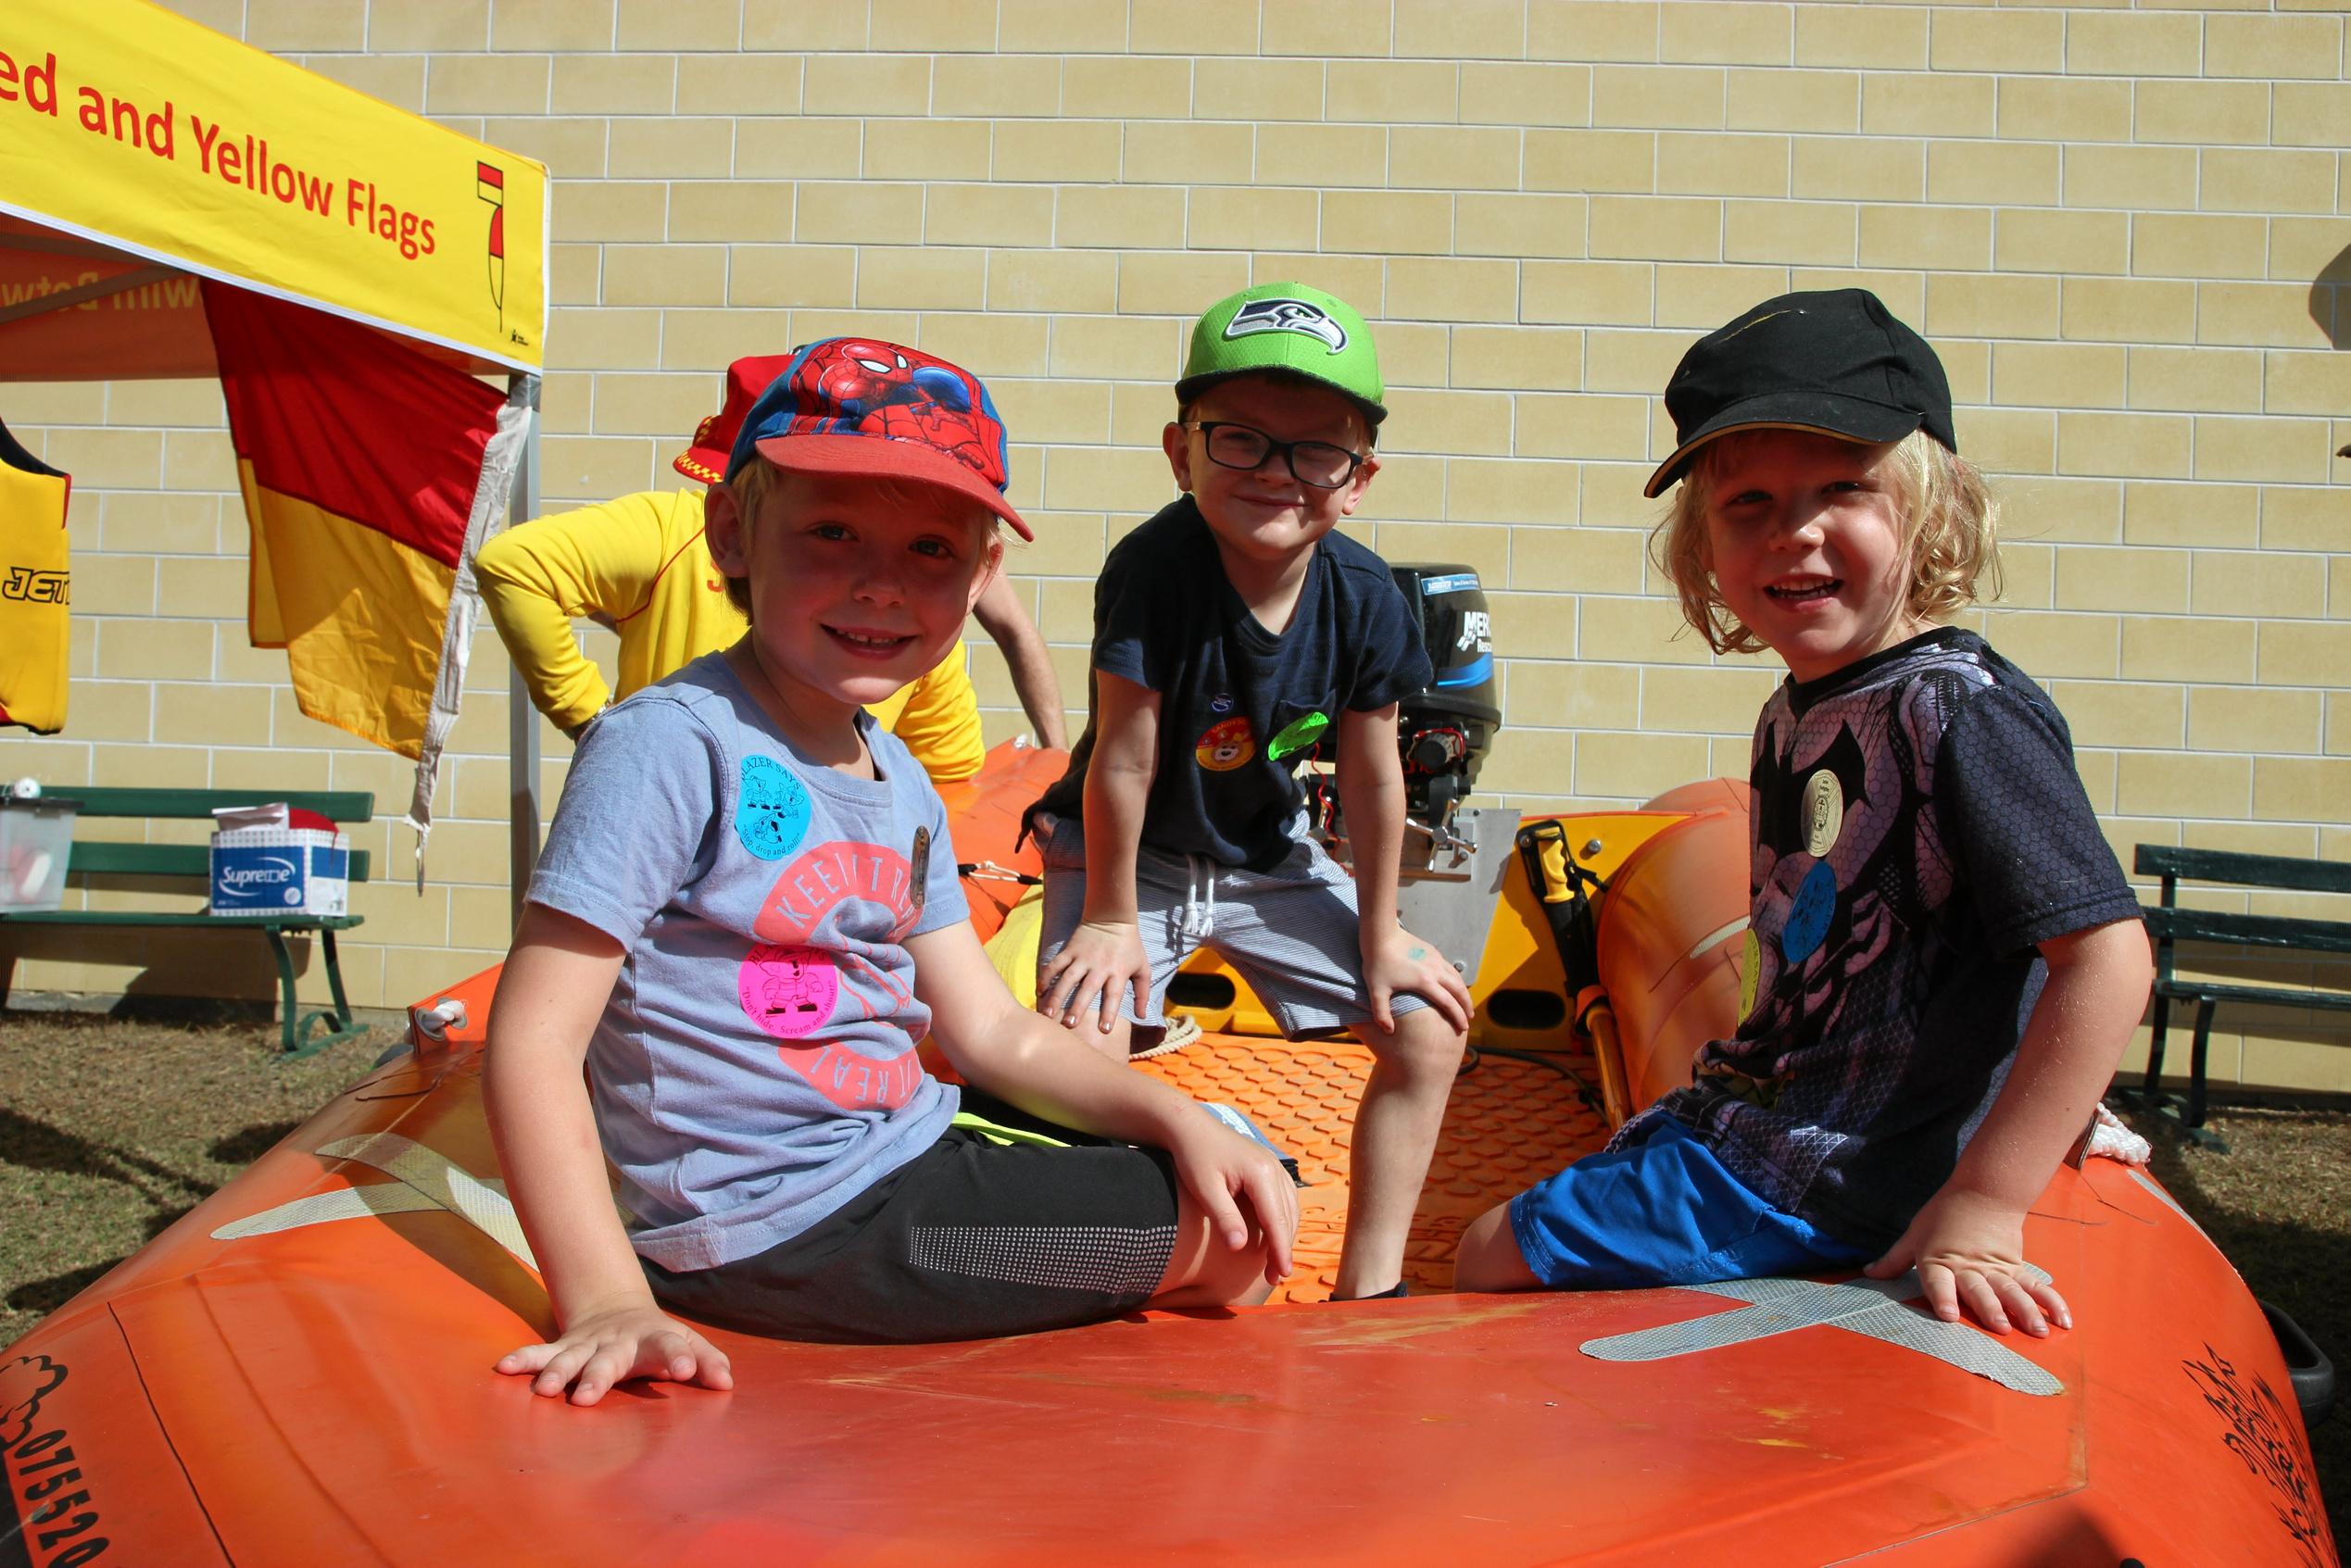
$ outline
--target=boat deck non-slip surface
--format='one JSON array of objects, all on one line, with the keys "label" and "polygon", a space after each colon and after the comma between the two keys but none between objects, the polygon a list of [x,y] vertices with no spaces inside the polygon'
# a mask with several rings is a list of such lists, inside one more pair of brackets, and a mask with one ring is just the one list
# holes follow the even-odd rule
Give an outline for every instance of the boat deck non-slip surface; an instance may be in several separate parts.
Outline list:
[{"label": "boat deck non-slip surface", "polygon": [[[1356,1107],[1372,1068],[1372,1052],[1354,1041],[1304,1042],[1213,1035],[1141,1066],[1198,1100],[1229,1105],[1250,1115],[1272,1142],[1297,1160],[1303,1185],[1295,1271],[1272,1296],[1275,1302],[1325,1300],[1335,1282],[1347,1215],[1350,1142]],[[1574,1082],[1550,1064],[1480,1053],[1456,1081],[1406,1248],[1405,1277],[1415,1294],[1450,1290],[1459,1234],[1476,1215],[1604,1143],[1608,1130],[1601,1115],[1582,1103]],[[1590,1058],[1562,1058],[1586,1083],[1594,1082]]]}]

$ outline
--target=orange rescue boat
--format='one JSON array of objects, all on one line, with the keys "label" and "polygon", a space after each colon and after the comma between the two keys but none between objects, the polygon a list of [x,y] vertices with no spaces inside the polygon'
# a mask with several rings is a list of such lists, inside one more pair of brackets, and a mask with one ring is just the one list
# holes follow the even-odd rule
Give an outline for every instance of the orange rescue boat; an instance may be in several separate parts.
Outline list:
[{"label": "orange rescue boat", "polygon": [[[544,1399],[489,1368],[505,1349],[552,1330],[551,1311],[503,1191],[479,1107],[480,1050],[496,971],[421,999],[407,1043],[230,1185],[0,1356],[0,1564],[635,1563],[1726,1563],[2323,1565],[2336,1561],[2287,1368],[2269,1323],[2227,1261],[2144,1171],[2097,1157],[2060,1169],[2028,1223],[2028,1249],[2061,1280],[2081,1326],[2040,1341],[1933,1322],[1905,1282],[1779,1280],[1581,1296],[1452,1296],[1449,1255],[1466,1219],[1604,1138],[1609,1123],[1569,1074],[1601,1082],[1618,1117],[1685,1074],[1692,1049],[1729,1022],[1746,894],[1744,792],[1716,782],[1641,810],[1562,818],[1556,837],[1597,882],[1599,985],[1563,1007],[1564,975],[1534,884],[1505,859],[1477,975],[1479,1054],[1462,1078],[1414,1231],[1410,1300],[1325,1303],[1343,1217],[1348,1118],[1368,1060],[1358,1047],[1253,1036],[1247,995],[1197,976],[1210,1033],[1143,1069],[1243,1110],[1300,1161],[1307,1212],[1300,1273],[1275,1304],[1229,1313],[1147,1315],[1027,1338],[917,1347],[823,1347],[716,1335],[735,1364],[735,1392],[630,1384],[592,1410]],[[948,793],[984,931],[1014,901],[1013,814],[1060,766],[1059,756],[1001,748],[980,779]]]}]

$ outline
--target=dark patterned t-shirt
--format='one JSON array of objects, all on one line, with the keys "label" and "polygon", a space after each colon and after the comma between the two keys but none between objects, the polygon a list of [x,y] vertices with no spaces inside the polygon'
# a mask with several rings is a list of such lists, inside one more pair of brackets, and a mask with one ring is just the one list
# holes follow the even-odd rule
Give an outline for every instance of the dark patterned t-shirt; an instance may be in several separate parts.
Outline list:
[{"label": "dark patterned t-shirt", "polygon": [[1699,1051],[1691,1085],[1667,1094],[1647,1115],[1672,1115],[1692,1128],[1741,1180],[1773,1204],[1855,1246],[1889,1246],[1944,1181],[2001,1087],[2046,972],[2035,945],[2140,912],[2081,788],[2065,721],[2038,686],[1969,632],[1942,628],[1809,684],[1785,683],[1764,708],[1754,743],[1751,923],[1741,972],[1748,1007],[1735,1035]]}]

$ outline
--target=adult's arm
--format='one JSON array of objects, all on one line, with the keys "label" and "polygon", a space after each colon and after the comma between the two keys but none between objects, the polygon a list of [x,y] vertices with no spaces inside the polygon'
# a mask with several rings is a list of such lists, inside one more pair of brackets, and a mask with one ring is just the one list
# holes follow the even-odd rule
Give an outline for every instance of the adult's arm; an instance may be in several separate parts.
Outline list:
[{"label": "adult's arm", "polygon": [[973,612],[1007,660],[1015,691],[1039,744],[1063,750],[1067,745],[1062,695],[1045,641],[1007,578],[999,572],[982,594]]},{"label": "adult's arm", "polygon": [[485,607],[536,708],[567,734],[576,734],[611,700],[612,692],[598,669],[582,653],[572,628],[572,618],[597,616],[614,621],[641,611],[665,564],[665,508],[694,498],[644,492],[604,504],[537,519],[493,536],[475,553],[475,571]]},{"label": "adult's arm", "polygon": [[979,773],[987,753],[976,695],[966,670],[966,646],[958,641],[940,662],[912,684],[883,703],[872,705],[877,721],[904,743],[934,783],[960,782]]}]

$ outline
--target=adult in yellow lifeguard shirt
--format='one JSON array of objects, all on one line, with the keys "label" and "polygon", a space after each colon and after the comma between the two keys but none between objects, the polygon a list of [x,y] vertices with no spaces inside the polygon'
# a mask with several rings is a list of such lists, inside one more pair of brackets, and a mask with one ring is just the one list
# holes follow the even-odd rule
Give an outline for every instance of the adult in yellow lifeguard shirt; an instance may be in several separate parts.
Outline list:
[{"label": "adult in yellow lifeguard shirt", "polygon": [[[493,537],[477,551],[474,565],[484,601],[536,707],[568,734],[576,735],[610,702],[658,681],[699,655],[733,645],[748,626],[710,558],[702,534],[704,495],[698,492],[646,492],[534,521]],[[959,642],[933,671],[871,709],[939,783],[969,778],[979,771],[986,754],[977,704]],[[1000,575],[974,611],[1006,654],[1020,697],[1042,745],[1065,746],[1061,695],[1040,635]],[[681,473],[709,484],[721,475],[745,411],[792,357],[739,358],[729,370],[726,404],[697,430],[692,446],[673,463]],[[615,629],[621,638],[616,684],[610,686],[572,634],[572,617],[592,618]]]},{"label": "adult in yellow lifeguard shirt", "polygon": [[32,456],[0,424],[0,725],[21,725],[39,734],[54,734],[64,727],[69,697],[69,555],[66,514],[70,478]]}]

